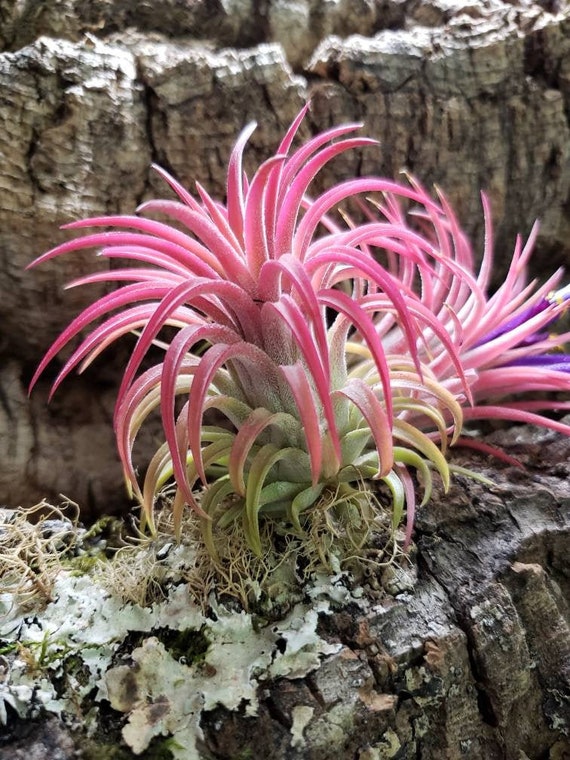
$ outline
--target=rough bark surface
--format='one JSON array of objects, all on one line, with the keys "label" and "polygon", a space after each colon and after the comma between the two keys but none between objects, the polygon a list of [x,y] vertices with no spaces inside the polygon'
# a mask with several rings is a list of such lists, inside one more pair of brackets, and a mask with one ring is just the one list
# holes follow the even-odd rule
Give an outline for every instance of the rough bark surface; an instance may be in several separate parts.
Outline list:
[{"label": "rough bark surface", "polygon": [[[506,446],[526,463],[526,470],[477,462],[479,470],[495,481],[493,488],[459,477],[448,495],[438,494],[419,514],[410,563],[384,571],[383,578],[372,572],[361,599],[320,617],[319,635],[331,643],[341,645],[337,654],[323,657],[320,666],[302,678],[288,677],[263,681],[259,687],[259,707],[255,716],[219,707],[203,713],[201,724],[204,739],[198,755],[205,760],[260,758],[267,760],[416,760],[566,760],[570,755],[570,573],[568,563],[570,528],[569,442],[551,433],[529,428],[495,434],[495,444]],[[38,757],[49,746],[51,759],[101,758],[97,743],[87,742],[76,721],[43,720],[40,714],[35,721],[10,720],[0,744],[0,759]],[[132,757],[120,739],[121,716],[102,702],[92,704],[96,689],[79,706],[85,716],[97,709],[107,742],[116,735],[116,758]],[[175,693],[147,699],[148,721],[154,708],[157,721]],[[124,644],[117,659],[122,671],[128,670],[129,650]],[[161,757],[157,745],[137,755],[145,760]],[[136,691],[136,665],[130,686]]]},{"label": "rough bark surface", "polygon": [[62,284],[93,267],[89,255],[71,256],[30,272],[23,269],[34,257],[67,236],[58,226],[77,217],[104,212],[132,212],[141,200],[165,191],[148,170],[154,159],[191,186],[197,179],[216,195],[224,195],[224,166],[238,130],[252,118],[260,122],[246,160],[253,166],[273,151],[283,130],[308,96],[314,103],[304,134],[347,120],[363,120],[366,133],[381,140],[381,149],[339,158],[323,176],[323,183],[358,173],[396,174],[406,167],[428,184],[437,181],[449,196],[478,247],[481,242],[480,188],[490,193],[496,220],[498,265],[510,255],[516,232],[527,232],[536,216],[543,220],[536,266],[548,272],[568,259],[570,164],[570,12],[567,2],[478,3],[384,0],[239,0],[157,1],[0,0],[0,352],[0,429],[3,438],[0,466],[0,501],[13,505],[63,493],[98,512],[119,506],[122,478],[112,453],[114,444],[108,420],[121,356],[111,355],[91,369],[85,382],[68,381],[66,405],[46,407],[48,376],[28,403],[25,388],[36,363],[58,332],[93,295],[93,289],[62,292]]},{"label": "rough bark surface", "polygon": [[[528,461],[529,470],[497,469],[482,470],[497,483],[493,491],[465,479],[420,512],[416,533],[417,554],[409,573],[395,574],[391,598],[380,591],[364,616],[352,608],[322,621],[328,634],[345,645],[339,655],[324,662],[319,671],[300,682],[270,684],[260,717],[252,721],[218,710],[208,724],[208,751],[204,757],[228,760],[259,744],[259,736],[267,737],[267,759],[332,760],[339,757],[372,760],[388,758],[469,758],[485,760],[495,758],[566,758],[570,756],[570,577],[568,559],[570,528],[570,490],[567,479],[570,444],[551,434],[523,428],[496,438]],[[296,749],[290,742],[291,730],[298,705],[309,706],[313,712],[303,734],[305,743]]]}]

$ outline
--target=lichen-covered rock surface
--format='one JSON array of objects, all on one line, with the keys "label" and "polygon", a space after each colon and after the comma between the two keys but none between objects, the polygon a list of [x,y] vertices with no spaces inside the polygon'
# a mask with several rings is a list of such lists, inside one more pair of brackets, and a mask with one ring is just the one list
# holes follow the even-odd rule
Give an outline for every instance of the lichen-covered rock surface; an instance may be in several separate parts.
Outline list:
[{"label": "lichen-covered rock surface", "polygon": [[[494,441],[520,458],[526,469],[478,462],[495,487],[457,477],[450,494],[441,493],[419,513],[413,549],[402,561],[383,569],[372,567],[357,583],[347,574],[317,576],[296,595],[280,597],[280,612],[244,611],[212,596],[207,610],[197,607],[179,573],[191,561],[192,545],[168,543],[139,549],[154,556],[154,570],[166,597],[143,607],[115,593],[108,592],[101,571],[80,569],[99,544],[83,530],[67,528],[74,537],[73,558],[51,583],[49,603],[19,609],[9,593],[2,594],[0,711],[2,760],[36,756],[52,740],[55,758],[183,758],[187,760],[231,760],[262,757],[271,760],[459,758],[482,760],[509,758],[564,760],[570,751],[570,570],[568,549],[570,536],[569,442],[553,433],[521,427],[494,435]],[[127,591],[128,573],[124,573],[122,590]]]},{"label": "lichen-covered rock surface", "polygon": [[490,193],[497,230],[497,278],[501,275],[501,260],[509,260],[517,232],[527,233],[536,216],[542,220],[536,266],[545,275],[568,260],[570,165],[570,8],[567,2],[417,2],[345,0],[265,0],[199,1],[67,0],[0,1],[0,502],[26,505],[63,492],[91,515],[125,506],[121,473],[115,459],[110,419],[119,366],[125,365],[120,350],[90,369],[85,380],[68,381],[66,402],[46,407],[48,376],[29,402],[25,390],[35,366],[55,336],[94,294],[81,289],[63,292],[62,284],[92,268],[90,255],[69,256],[27,273],[23,268],[40,253],[65,238],[58,225],[85,215],[133,211],[141,201],[166,191],[149,169],[152,160],[164,166],[191,188],[197,179],[215,196],[224,197],[224,168],[237,133],[252,119],[260,122],[247,157],[251,168],[273,152],[284,129],[309,97],[313,108],[305,129],[315,131],[346,121],[362,120],[365,133],[380,140],[380,148],[338,158],[323,176],[324,183],[366,172],[396,177],[402,169],[412,170],[426,186],[436,181],[448,195],[478,248],[483,234],[479,190]]}]

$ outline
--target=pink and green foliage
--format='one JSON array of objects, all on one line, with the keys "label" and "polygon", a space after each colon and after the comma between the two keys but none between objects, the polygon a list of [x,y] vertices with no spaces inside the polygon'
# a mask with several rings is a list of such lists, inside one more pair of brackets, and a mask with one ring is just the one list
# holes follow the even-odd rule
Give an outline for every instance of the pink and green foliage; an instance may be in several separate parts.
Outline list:
[{"label": "pink and green foliage", "polygon": [[[550,401],[505,401],[511,393],[570,390],[570,358],[560,350],[569,336],[548,333],[565,308],[566,290],[555,292],[562,276],[559,271],[545,285],[526,284],[525,271],[537,229],[524,247],[519,239],[504,284],[490,297],[486,294],[492,266],[492,234],[488,202],[483,198],[487,234],[482,266],[476,274],[471,246],[443,195],[433,200],[415,180],[403,184],[375,177],[343,181],[314,199],[307,194],[312,181],[325,164],[346,150],[374,145],[373,140],[351,136],[360,125],[339,126],[316,136],[294,151],[291,146],[305,113],[304,108],[283,138],[276,155],[264,162],[250,179],[244,173],[241,157],[254,125],[243,130],[229,159],[226,204],[214,200],[197,184],[197,200],[159,168],[178,200],[147,201],[138,212],[169,218],[170,224],[143,216],[106,216],[67,224],[68,229],[113,228],[80,236],[45,253],[34,264],[71,252],[95,247],[104,259],[137,262],[80,278],[68,287],[104,281],[121,285],[85,309],[56,340],[37,369],[32,385],[54,357],[75,337],[88,330],[55,379],[52,394],[73,368],[85,369],[105,348],[125,334],[136,331],[138,336],[118,392],[114,422],[118,449],[129,487],[141,504],[146,521],[152,528],[156,495],[172,480],[176,486],[173,507],[177,526],[186,504],[202,518],[205,541],[214,554],[213,532],[241,518],[252,551],[261,554],[260,519],[279,520],[281,528],[302,535],[305,514],[329,493],[352,493],[364,479],[383,481],[393,500],[393,526],[407,513],[406,540],[410,540],[415,508],[415,473],[428,500],[434,469],[449,484],[448,446],[459,440],[465,420],[491,418],[533,422],[570,434],[568,426],[540,415],[556,405]],[[142,484],[138,481],[131,453],[141,426],[158,409],[165,438],[153,457]],[[142,372],[142,361],[157,342],[164,347],[163,361]],[[358,200],[358,223],[338,207],[349,199]],[[174,337],[163,343],[164,327],[175,328]]]}]

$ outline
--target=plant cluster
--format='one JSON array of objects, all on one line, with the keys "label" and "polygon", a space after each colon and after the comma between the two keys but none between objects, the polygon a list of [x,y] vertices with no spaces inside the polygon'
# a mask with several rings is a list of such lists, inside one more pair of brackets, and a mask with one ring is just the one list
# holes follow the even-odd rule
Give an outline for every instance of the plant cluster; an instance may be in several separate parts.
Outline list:
[{"label": "plant cluster", "polygon": [[[120,285],[88,306],[55,341],[39,366],[31,386],[61,350],[87,329],[56,378],[52,393],[73,369],[83,370],[112,343],[133,330],[138,335],[118,391],[114,420],[118,450],[129,488],[141,504],[145,523],[153,529],[156,497],[172,482],[174,523],[180,527],[185,504],[199,517],[204,542],[212,557],[218,556],[215,537],[239,520],[249,547],[258,557],[265,552],[262,525],[272,524],[279,534],[304,535],[314,513],[324,514],[333,534],[353,535],[356,545],[374,517],[373,500],[362,484],[378,480],[390,496],[393,529],[406,517],[405,542],[410,542],[419,484],[424,504],[430,497],[434,472],[449,486],[448,448],[459,441],[485,447],[461,435],[466,421],[497,418],[540,424],[570,435],[570,427],[542,414],[568,402],[508,399],[532,391],[569,391],[570,359],[563,349],[569,334],[551,334],[551,328],[565,310],[569,291],[559,288],[563,272],[556,272],[543,286],[527,282],[525,272],[539,228],[535,225],[527,243],[517,240],[509,270],[501,286],[489,296],[493,241],[489,202],[482,196],[486,234],[482,263],[477,272],[471,245],[443,194],[432,198],[414,178],[402,183],[372,176],[343,181],[313,198],[308,192],[313,179],[328,162],[345,151],[376,144],[353,134],[360,125],[334,126],[295,149],[291,148],[306,111],[305,107],[284,135],[276,153],[248,177],[243,168],[242,154],[255,125],[248,126],[239,137],[228,162],[226,203],[215,200],[197,183],[194,198],[172,177],[157,167],[177,198],[145,202],[136,216],[105,216],[72,222],[68,229],[105,228],[63,243],[40,257],[35,264],[82,249],[97,248],[99,257],[122,264],[78,279],[68,287],[104,282]],[[132,450],[142,425],[155,410],[161,415],[164,439],[139,483]],[[158,343],[164,350],[159,363],[143,370],[150,348]]]}]

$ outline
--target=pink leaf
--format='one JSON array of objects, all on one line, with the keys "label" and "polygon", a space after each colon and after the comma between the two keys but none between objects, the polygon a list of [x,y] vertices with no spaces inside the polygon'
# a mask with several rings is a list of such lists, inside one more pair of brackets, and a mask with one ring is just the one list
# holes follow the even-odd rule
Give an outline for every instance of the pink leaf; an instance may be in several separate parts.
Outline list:
[{"label": "pink leaf", "polygon": [[302,200],[310,183],[327,162],[336,156],[350,149],[372,145],[377,145],[376,141],[366,138],[353,138],[334,143],[321,151],[311,159],[303,163],[298,174],[292,181],[283,197],[277,225],[275,248],[277,257],[291,250],[291,243]]},{"label": "pink leaf", "polygon": [[[310,462],[313,486],[317,484],[321,474],[323,450],[319,418],[316,407],[312,388],[307,378],[304,366],[299,362],[293,365],[282,366],[280,369],[292,391],[299,414],[299,418],[303,426]],[[340,456],[336,463],[332,463],[331,469],[334,473],[340,465]]]},{"label": "pink leaf", "polygon": [[278,170],[285,157],[281,156],[275,156],[264,163],[257,171],[250,185],[245,202],[244,221],[244,245],[246,253],[249,272],[257,281],[259,277],[259,272],[264,261],[269,260],[269,251],[267,235],[265,199],[265,194],[267,183],[272,174]]},{"label": "pink leaf", "polygon": [[243,241],[243,230],[245,211],[245,204],[244,189],[242,177],[242,168],[243,152],[246,144],[257,126],[255,123],[251,123],[242,131],[236,142],[231,154],[228,166],[227,181],[227,197],[228,219],[231,227],[238,240]]},{"label": "pink leaf", "polygon": [[392,396],[390,382],[390,373],[386,359],[384,349],[376,331],[374,324],[369,316],[359,303],[340,291],[332,290],[319,291],[318,298],[321,303],[333,308],[338,312],[345,314],[362,335],[370,350],[372,358],[377,368],[383,390],[386,412],[389,425],[393,422]]},{"label": "pink leaf", "polygon": [[370,387],[363,381],[359,379],[351,379],[345,386],[334,393],[343,395],[355,404],[362,414],[371,432],[378,452],[379,466],[377,477],[384,477],[389,473],[394,464],[391,423],[382,405]]},{"label": "pink leaf", "polygon": [[224,347],[229,344],[239,342],[239,336],[231,330],[221,326],[208,324],[190,326],[180,331],[173,339],[166,353],[163,365],[161,381],[161,411],[163,428],[172,459],[175,479],[186,499],[190,502],[192,498],[186,475],[186,453],[188,449],[188,440],[178,441],[175,422],[176,383],[179,376],[181,366],[186,359],[191,348],[199,341],[205,340],[211,343],[221,343]]}]

